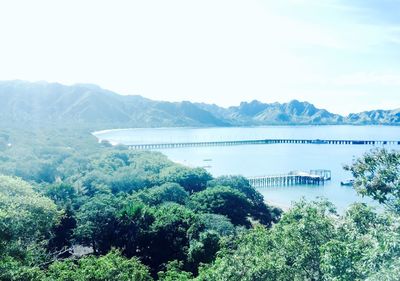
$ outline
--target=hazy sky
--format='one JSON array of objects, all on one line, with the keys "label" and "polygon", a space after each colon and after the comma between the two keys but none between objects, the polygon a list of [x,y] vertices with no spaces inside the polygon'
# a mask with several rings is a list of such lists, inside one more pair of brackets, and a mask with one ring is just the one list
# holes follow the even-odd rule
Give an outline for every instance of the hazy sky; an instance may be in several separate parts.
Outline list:
[{"label": "hazy sky", "polygon": [[174,101],[187,100],[212,103],[226,106],[256,99],[266,102],[284,102],[293,99],[306,100],[337,113],[345,113],[377,108],[400,108],[400,0],[273,0],[269,1],[201,0],[120,1],[116,0],[34,0],[0,0],[0,80],[21,79],[33,81],[44,80],[69,84],[80,83],[93,83],[122,94],[139,94],[149,98]]}]

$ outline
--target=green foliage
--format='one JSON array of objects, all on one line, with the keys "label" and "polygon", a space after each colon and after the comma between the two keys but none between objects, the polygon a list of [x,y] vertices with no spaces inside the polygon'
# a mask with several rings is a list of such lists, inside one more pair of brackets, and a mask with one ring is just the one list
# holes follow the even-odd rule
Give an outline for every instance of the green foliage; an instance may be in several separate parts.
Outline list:
[{"label": "green foliage", "polygon": [[5,281],[42,281],[45,277],[43,272],[38,267],[26,265],[17,259],[8,256],[4,257],[0,257],[0,280]]},{"label": "green foliage", "polygon": [[49,250],[53,252],[61,251],[72,246],[73,242],[73,234],[77,224],[74,212],[71,209],[67,207],[62,216],[58,224],[52,227],[52,231],[53,235],[49,241],[48,246]]},{"label": "green foliage", "polygon": [[158,274],[159,280],[164,281],[178,281],[176,280],[183,281],[188,281],[192,280],[192,275],[190,272],[186,272],[182,270],[183,266],[181,262],[175,261],[171,261],[173,262],[168,263],[166,267],[166,271],[160,271]]},{"label": "green foliage", "polygon": [[187,254],[190,244],[190,240],[197,238],[204,227],[194,212],[183,206],[172,203],[159,206],[154,212],[155,222],[151,225],[152,235],[153,233],[147,255],[150,258],[145,262],[151,265],[151,268],[161,269],[160,265],[169,261],[176,260],[185,261],[187,258]]},{"label": "green foliage", "polygon": [[322,255],[322,267],[328,280],[364,280],[370,276],[376,276],[376,272],[384,271],[386,267],[400,258],[400,222],[399,218],[387,213],[380,214],[373,211],[373,209],[363,204],[356,204],[351,207],[339,222],[336,238],[330,241],[321,249]]},{"label": "green foliage", "polygon": [[346,281],[353,280],[395,280],[399,273],[396,267],[400,258],[400,223],[399,218],[387,213],[377,213],[365,205],[357,204],[351,207],[343,217],[339,217],[334,213],[331,205],[323,201],[314,203],[300,202],[295,204],[291,210],[284,214],[282,220],[270,229],[260,227],[241,233],[234,242],[226,243],[212,264],[201,267],[199,275],[196,280],[322,280]]},{"label": "green foliage", "polygon": [[138,192],[133,196],[144,203],[148,205],[158,205],[167,202],[174,202],[183,205],[187,203],[189,196],[188,192],[183,189],[179,184],[175,183],[165,183],[160,186],[155,187],[147,189]]},{"label": "green foliage", "polygon": [[44,194],[48,197],[53,200],[60,209],[68,209],[66,208],[77,209],[81,204],[81,198],[76,188],[70,184],[62,183],[53,184],[44,187]]},{"label": "green foliage", "polygon": [[235,227],[226,216],[215,214],[211,214],[205,213],[207,214],[200,214],[199,217],[206,230],[215,232],[219,234],[221,236],[225,236],[234,235],[235,233]]},{"label": "green foliage", "polygon": [[152,257],[147,257],[152,238],[151,226],[155,220],[154,215],[154,210],[140,202],[134,200],[128,199],[124,204],[121,210],[118,211],[117,216],[118,224],[115,229],[116,239],[115,246],[122,249],[124,255],[129,257],[138,256],[150,258]]},{"label": "green foliage", "polygon": [[51,200],[42,196],[35,192],[29,184],[19,179],[0,175],[0,250],[9,247],[13,243],[18,243],[23,247],[27,247],[33,243],[45,240],[51,237],[51,228],[57,223],[59,216],[56,206]]},{"label": "green foliage", "polygon": [[42,274],[40,270],[36,265],[45,261],[47,257],[45,250],[47,242],[52,236],[52,230],[59,220],[60,214],[57,210],[56,205],[49,199],[42,196],[33,190],[32,186],[26,182],[19,179],[0,175],[0,280],[42,280]]},{"label": "green foliage", "polygon": [[72,246],[73,232],[76,227],[76,223],[75,212],[82,204],[83,197],[79,195],[75,187],[69,184],[63,183],[57,183],[55,184],[51,184],[43,187],[44,194],[55,202],[58,208],[58,209],[62,210],[63,214],[60,219],[59,223],[52,228],[53,237],[49,241],[48,247],[50,251],[60,251],[64,249]]},{"label": "green foliage", "polygon": [[241,176],[222,176],[208,182],[208,186],[211,187],[226,186],[234,189],[244,194],[251,204],[252,208],[250,212],[253,219],[259,221],[263,224],[269,226],[273,223],[279,221],[282,211],[278,208],[267,206],[264,201],[262,194],[252,187],[249,182],[245,177]]},{"label": "green foliage", "polygon": [[160,176],[160,180],[163,182],[173,182],[177,183],[183,187],[187,191],[191,194],[195,192],[198,192],[205,189],[208,181],[212,179],[211,175],[204,169],[200,168],[195,168],[193,169],[178,165],[174,165],[166,168],[161,171]]},{"label": "green foliage", "polygon": [[373,274],[366,279],[366,281],[377,281],[375,280],[383,281],[387,281],[400,280],[400,258],[397,259],[393,261],[390,261],[384,264],[379,271]]},{"label": "green foliage", "polygon": [[334,219],[335,211],[333,207],[330,203],[324,201],[320,201],[313,203],[309,203],[301,201],[293,205],[291,210],[284,215],[281,220],[272,231],[273,242],[279,245],[279,254],[285,261],[285,271],[296,280],[321,280],[323,275],[320,266],[321,262],[320,247],[332,239],[335,234]]},{"label": "green foliage", "polygon": [[[49,131],[1,130],[0,135],[0,172],[11,175],[19,175],[32,183],[6,176],[0,176],[0,280],[152,280],[149,274],[162,280],[257,280],[322,280],[326,281],[353,280],[399,280],[400,224],[399,212],[378,212],[364,204],[353,205],[342,217],[336,214],[332,205],[324,201],[295,203],[290,210],[281,216],[281,210],[266,205],[261,194],[251,187],[245,177],[237,176],[213,178],[203,169],[193,169],[173,163],[160,153],[128,150],[123,146],[114,147],[96,143],[95,139],[79,130],[62,132],[56,129]],[[397,152],[375,151],[357,160],[350,168],[355,177],[355,186],[360,192],[381,202],[392,211],[398,211],[399,156]],[[67,250],[73,246],[89,246],[88,251],[94,250],[94,256],[84,256],[78,259],[79,251],[72,254]],[[10,142],[12,147],[3,143]]]},{"label": "green foliage", "polygon": [[84,166],[86,157],[97,150],[96,139],[88,133],[86,129],[76,127],[74,128],[45,128],[35,127],[33,131],[29,126],[13,127],[7,129],[7,125],[0,128],[0,133],[8,134],[8,141],[11,146],[4,150],[0,150],[0,160],[4,158],[4,161],[0,161],[0,174],[16,176],[20,177],[25,180],[39,182],[37,183],[47,182],[51,183],[63,177],[65,171],[64,163],[70,163],[69,168],[72,168],[71,165],[78,166]]},{"label": "green foliage", "polygon": [[250,223],[247,218],[251,211],[251,205],[244,195],[244,194],[234,189],[227,187],[219,186],[221,187],[213,187],[197,193],[191,196],[191,205],[192,209],[199,212],[210,213],[214,213],[223,215],[229,218],[234,225],[239,225],[250,226]]},{"label": "green foliage", "polygon": [[107,181],[112,193],[116,194],[122,192],[127,193],[131,193],[137,191],[146,187],[152,186],[154,184],[144,172],[129,166],[125,166],[127,167],[122,167],[112,173],[112,175]]},{"label": "green foliage", "polygon": [[233,244],[229,244],[221,251],[213,264],[202,268],[199,275],[198,280],[243,280],[247,281],[254,280],[322,280],[319,249],[334,235],[333,219],[326,203],[322,202],[309,203],[299,202],[289,212],[283,215],[282,221],[269,230],[261,227],[242,233]]},{"label": "green foliage", "polygon": [[241,176],[222,176],[208,182],[208,187],[213,187],[224,186],[232,188],[242,193],[255,205],[261,204],[264,203],[264,199],[262,195],[255,189],[250,186],[249,182],[245,177]]},{"label": "green foliage", "polygon": [[82,191],[85,195],[90,196],[102,193],[129,193],[155,186],[160,183],[159,176],[160,171],[166,167],[175,165],[164,156],[158,153],[154,153],[138,151],[115,151],[111,151],[91,156],[86,166],[77,168],[70,170],[62,169],[67,171],[72,174],[64,175],[66,181],[74,185],[77,189]]},{"label": "green foliage", "polygon": [[188,252],[188,260],[190,267],[191,271],[197,273],[197,269],[200,263],[208,263],[212,262],[215,258],[217,252],[220,248],[219,241],[220,243],[220,237],[217,232],[209,231],[205,231],[207,232],[202,232],[197,240],[191,240],[190,245]]},{"label": "green foliage", "polygon": [[124,258],[118,251],[110,251],[107,255],[99,257],[90,256],[82,258],[76,262],[69,260],[60,262],[56,262],[50,266],[46,273],[46,277],[45,280],[52,281],[106,281],[110,280],[129,281],[151,281],[152,279],[149,274],[148,268],[140,263],[138,259],[134,258],[128,259]]},{"label": "green foliage", "polygon": [[359,193],[363,195],[368,196],[387,206],[391,210],[400,213],[400,152],[394,151],[388,151],[384,149],[377,149],[359,158],[350,166],[345,167],[346,169],[351,171],[355,179],[354,186]]},{"label": "green foliage", "polygon": [[250,281],[273,280],[291,280],[280,277],[280,274],[283,270],[283,259],[272,252],[273,244],[270,238],[269,231],[262,227],[258,227],[248,232],[242,234],[232,243],[234,248],[226,247],[220,252],[212,265],[204,266],[200,268],[199,277],[195,280],[208,281],[226,280],[239,281]]},{"label": "green foliage", "polygon": [[108,252],[116,239],[116,234],[115,229],[118,224],[117,217],[117,213],[122,204],[121,200],[111,195],[98,195],[88,200],[88,201],[81,207],[76,216],[77,222],[77,227],[75,233],[78,240],[85,245],[91,246],[95,253],[99,253],[104,254]]}]

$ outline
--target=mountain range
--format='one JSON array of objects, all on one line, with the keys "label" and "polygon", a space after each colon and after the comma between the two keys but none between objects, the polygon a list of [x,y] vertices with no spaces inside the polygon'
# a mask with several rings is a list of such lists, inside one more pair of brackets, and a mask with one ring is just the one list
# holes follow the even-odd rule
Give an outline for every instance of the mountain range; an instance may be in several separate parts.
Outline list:
[{"label": "mountain range", "polygon": [[110,127],[158,127],[181,126],[245,126],[268,125],[289,125],[368,124],[400,125],[400,109],[394,110],[377,110],[351,114],[344,116],[332,113],[324,109],[317,108],[311,103],[294,100],[287,103],[263,103],[259,101],[243,102],[238,106],[233,106],[226,108],[218,106],[214,104],[194,103],[188,101],[176,102],[155,101],[136,95],[121,95],[92,84],[79,84],[68,86],[57,83],[39,82],[30,82],[16,80],[0,82],[0,122],[4,124],[10,122],[24,124],[82,124],[105,128]]}]

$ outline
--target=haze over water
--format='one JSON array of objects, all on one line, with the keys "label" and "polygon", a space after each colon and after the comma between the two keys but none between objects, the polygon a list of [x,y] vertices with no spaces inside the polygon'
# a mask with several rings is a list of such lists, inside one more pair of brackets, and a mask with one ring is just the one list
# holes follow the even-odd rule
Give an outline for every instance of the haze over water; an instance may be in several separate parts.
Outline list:
[{"label": "haze over water", "polygon": [[[311,199],[318,197],[325,197],[335,204],[339,211],[342,211],[352,203],[358,201],[368,201],[356,194],[352,187],[341,186],[339,182],[351,178],[350,173],[343,170],[343,165],[350,164],[357,157],[375,147],[371,145],[281,144],[271,144],[269,145],[252,145],[166,149],[159,150],[172,160],[190,166],[196,166],[205,167],[213,176],[228,175],[258,176],[262,175],[283,174],[296,170],[307,171],[314,169],[327,169],[332,171],[332,180],[320,186],[309,186],[271,187],[258,189],[264,196],[266,201],[285,208],[290,206],[291,202],[302,198]],[[190,142],[277,138],[298,139],[389,140],[400,140],[400,127],[384,126],[269,126],[265,127],[215,128],[173,128],[116,130],[104,131],[94,133],[98,138],[108,140],[114,143],[130,144],[145,143]],[[390,149],[399,149],[399,146],[385,146]]]}]

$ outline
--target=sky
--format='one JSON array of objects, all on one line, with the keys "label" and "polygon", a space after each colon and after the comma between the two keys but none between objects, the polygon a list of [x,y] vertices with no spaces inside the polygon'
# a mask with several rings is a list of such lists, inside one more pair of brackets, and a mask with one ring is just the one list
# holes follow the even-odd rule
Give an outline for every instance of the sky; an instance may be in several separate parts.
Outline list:
[{"label": "sky", "polygon": [[64,0],[0,0],[0,80],[20,79],[24,80],[58,82],[65,84],[92,83],[121,94],[134,94],[157,100],[206,102],[226,106],[237,105],[242,101],[285,102],[295,99],[312,102],[317,106],[341,114],[381,108],[386,109],[400,108],[400,0],[267,0],[263,1],[251,0],[158,0]]}]

